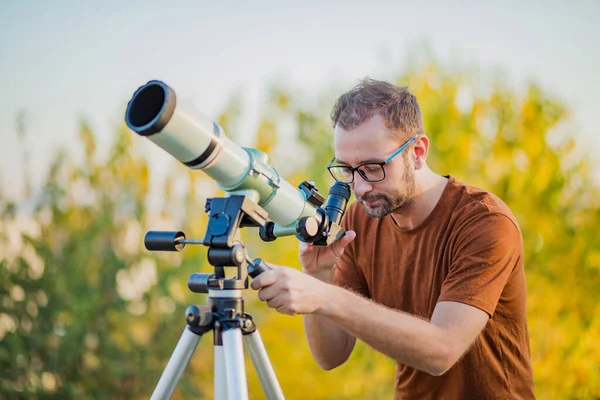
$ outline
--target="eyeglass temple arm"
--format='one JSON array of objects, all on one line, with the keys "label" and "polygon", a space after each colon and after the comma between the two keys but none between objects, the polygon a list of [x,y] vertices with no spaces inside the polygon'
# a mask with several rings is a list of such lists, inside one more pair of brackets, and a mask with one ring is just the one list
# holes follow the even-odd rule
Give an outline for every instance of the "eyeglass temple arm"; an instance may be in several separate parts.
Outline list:
[{"label": "eyeglass temple arm", "polygon": [[413,137],[406,142],[395,152],[387,158],[384,162],[386,164],[397,155],[401,152],[413,141],[417,139],[417,136]]}]

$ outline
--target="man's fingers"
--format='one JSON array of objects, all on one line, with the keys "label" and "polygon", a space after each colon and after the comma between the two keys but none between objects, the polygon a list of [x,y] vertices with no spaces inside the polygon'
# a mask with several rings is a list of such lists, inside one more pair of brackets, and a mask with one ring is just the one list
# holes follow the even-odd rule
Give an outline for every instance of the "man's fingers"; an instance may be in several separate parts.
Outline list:
[{"label": "man's fingers", "polygon": [[348,244],[353,240],[354,240],[356,236],[356,232],[352,230],[347,230],[349,231],[346,231],[344,236],[338,240],[339,242],[343,244],[344,247]]},{"label": "man's fingers", "polygon": [[342,255],[346,246],[355,239],[356,235],[355,231],[351,231],[346,231],[345,235],[341,238],[331,244],[331,247],[332,251],[336,257],[338,257]]},{"label": "man's fingers", "polygon": [[288,307],[284,306],[279,306],[281,307],[276,308],[276,311],[282,314],[284,314],[292,316],[295,316],[299,313],[290,310]]},{"label": "man's fingers", "polygon": [[284,305],[280,298],[279,297],[275,297],[275,298],[267,300],[266,302],[267,306],[274,309],[278,309],[278,308],[283,306]]},{"label": "man's fingers", "polygon": [[299,253],[301,253],[301,254],[309,251],[312,250],[313,246],[313,244],[312,243],[302,242],[302,240],[299,244]]},{"label": "man's fingers", "polygon": [[278,273],[277,267],[271,264],[268,264],[272,269],[264,272],[252,280],[251,285],[250,285],[252,289],[257,290],[264,287],[269,286],[276,282]]},{"label": "man's fingers", "polygon": [[276,297],[278,292],[274,287],[275,286],[269,286],[263,288],[259,290],[258,294],[258,298],[262,301],[267,301],[271,300]]}]

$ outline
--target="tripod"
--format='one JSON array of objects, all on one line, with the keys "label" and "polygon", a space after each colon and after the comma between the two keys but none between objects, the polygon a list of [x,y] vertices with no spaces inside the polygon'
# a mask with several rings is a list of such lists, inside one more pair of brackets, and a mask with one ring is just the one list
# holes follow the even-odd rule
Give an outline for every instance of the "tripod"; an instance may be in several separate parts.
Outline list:
[{"label": "tripod", "polygon": [[267,399],[283,399],[284,397],[267,354],[258,330],[251,317],[243,312],[243,300],[239,290],[209,291],[208,305],[203,306],[188,306],[187,325],[150,399],[170,399],[179,380],[191,358],[202,335],[212,329],[214,340],[214,399],[248,399],[242,340],[243,338]]},{"label": "tripod", "polygon": [[[203,244],[209,246],[208,259],[215,270],[214,274],[192,274],[188,280],[188,288],[194,293],[208,293],[207,305],[188,306],[186,313],[186,326],[151,397],[152,400],[170,399],[203,334],[212,331],[214,348],[214,399],[248,399],[242,339],[244,341],[267,399],[285,399],[267,354],[258,330],[250,315],[245,313],[242,289],[248,289],[248,275],[255,277],[269,268],[260,258],[253,260],[248,256],[239,236],[239,228],[246,226],[265,226],[267,213],[250,199],[242,195],[233,195],[226,198],[208,199],[205,211],[209,213],[209,222],[204,239],[186,239],[182,232],[147,232],[144,244],[148,250],[179,251],[187,244]],[[225,267],[237,267],[235,278],[225,277]]]}]

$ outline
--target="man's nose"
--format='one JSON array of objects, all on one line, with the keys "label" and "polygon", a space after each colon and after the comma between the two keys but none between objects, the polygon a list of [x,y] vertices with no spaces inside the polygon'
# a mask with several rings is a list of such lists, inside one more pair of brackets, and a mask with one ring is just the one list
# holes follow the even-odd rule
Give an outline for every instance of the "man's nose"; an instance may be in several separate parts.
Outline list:
[{"label": "man's nose", "polygon": [[373,189],[372,184],[372,183],[364,179],[358,171],[356,171],[354,175],[354,180],[352,184],[352,189],[357,197],[363,196],[363,195],[367,193]]}]

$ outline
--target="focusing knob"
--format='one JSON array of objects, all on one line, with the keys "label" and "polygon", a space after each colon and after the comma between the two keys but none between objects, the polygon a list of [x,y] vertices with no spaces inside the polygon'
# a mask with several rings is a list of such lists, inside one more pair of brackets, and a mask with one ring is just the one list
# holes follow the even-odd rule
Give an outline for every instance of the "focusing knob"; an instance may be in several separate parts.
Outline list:
[{"label": "focusing knob", "polygon": [[319,232],[319,223],[316,218],[312,217],[302,217],[298,223],[297,229],[297,233],[299,237],[305,240],[303,241],[309,241],[314,238]]}]

